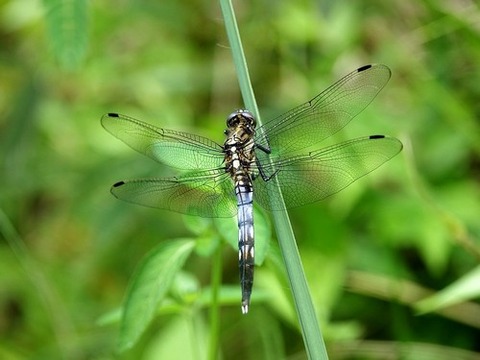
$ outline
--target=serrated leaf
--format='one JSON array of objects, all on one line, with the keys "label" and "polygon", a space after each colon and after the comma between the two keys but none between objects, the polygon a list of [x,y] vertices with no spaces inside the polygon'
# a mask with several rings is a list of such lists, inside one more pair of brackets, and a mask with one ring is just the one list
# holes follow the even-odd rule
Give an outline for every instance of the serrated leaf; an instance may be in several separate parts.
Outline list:
[{"label": "serrated leaf", "polygon": [[480,265],[444,289],[438,292],[434,295],[418,302],[416,305],[417,310],[423,313],[430,312],[476,298],[480,297]]},{"label": "serrated leaf", "polygon": [[132,347],[137,341],[150,323],[154,316],[158,306],[165,297],[172,284],[175,276],[183,266],[186,260],[195,246],[195,241],[191,239],[178,239],[163,242],[155,248],[143,259],[131,280],[127,293],[124,305],[118,347],[120,351],[124,351]]}]

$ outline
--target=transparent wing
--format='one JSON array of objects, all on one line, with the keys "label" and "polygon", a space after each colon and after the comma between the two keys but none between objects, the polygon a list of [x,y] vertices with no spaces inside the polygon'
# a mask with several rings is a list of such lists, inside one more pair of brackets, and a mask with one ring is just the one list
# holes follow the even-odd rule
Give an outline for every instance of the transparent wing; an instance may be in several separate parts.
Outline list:
[{"label": "transparent wing", "polygon": [[[306,148],[322,141],[338,131],[347,124],[369,104],[386,84],[391,76],[391,70],[385,65],[376,64],[364,66],[350,73],[309,101],[289,111],[278,117],[267,122],[257,129],[255,142],[265,148],[270,149],[273,158]],[[260,159],[264,156],[258,151]]]},{"label": "transparent wing", "polygon": [[277,185],[274,179],[278,179],[287,208],[291,208],[319,201],[343,189],[358,179],[377,168],[400,152],[403,144],[397,139],[378,135],[360,138],[345,142],[303,155],[287,158],[272,165],[266,169],[268,173],[276,174],[269,180],[265,182],[260,175],[254,181],[254,192],[255,200],[263,207],[270,210],[279,210],[284,208],[280,201],[271,195],[276,193],[271,189]]},{"label": "transparent wing", "polygon": [[205,217],[231,217],[237,213],[237,207],[234,192],[233,182],[227,173],[223,170],[211,171],[195,172],[195,174],[187,174],[177,177],[154,179],[145,179],[122,181],[117,183],[112,186],[111,191],[114,196],[125,201],[145,206]]},{"label": "transparent wing", "polygon": [[158,128],[127,116],[114,113],[110,113],[103,116],[101,120],[102,126],[109,132],[135,150],[159,162],[172,167],[185,170],[206,169],[215,169],[221,167],[224,160],[223,148],[218,144],[204,137],[182,132]]}]

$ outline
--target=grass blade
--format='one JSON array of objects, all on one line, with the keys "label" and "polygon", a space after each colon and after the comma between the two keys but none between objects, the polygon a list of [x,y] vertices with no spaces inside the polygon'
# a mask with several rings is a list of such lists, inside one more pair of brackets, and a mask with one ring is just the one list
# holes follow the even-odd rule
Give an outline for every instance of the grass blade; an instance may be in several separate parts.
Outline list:
[{"label": "grass blade", "polygon": [[[322,335],[320,330],[310,294],[301,262],[292,228],[286,211],[274,211],[273,218],[281,251],[283,256],[301,328],[305,346],[309,359],[328,359]],[[220,0],[223,15],[227,33],[232,52],[240,87],[245,105],[256,117],[258,126],[262,125],[250,80],[248,70],[232,5],[230,0]],[[278,198],[282,196],[279,186],[275,193],[270,196]]]}]

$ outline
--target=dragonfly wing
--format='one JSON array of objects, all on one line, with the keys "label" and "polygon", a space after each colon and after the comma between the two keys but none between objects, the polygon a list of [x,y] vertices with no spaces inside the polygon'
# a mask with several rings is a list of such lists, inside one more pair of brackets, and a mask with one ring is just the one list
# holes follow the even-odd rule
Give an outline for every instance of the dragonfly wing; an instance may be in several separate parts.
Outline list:
[{"label": "dragonfly wing", "polygon": [[381,135],[376,135],[356,139],[335,145],[304,155],[290,157],[278,162],[267,169],[269,173],[275,174],[270,180],[264,181],[260,175],[254,183],[254,195],[261,206],[270,210],[276,210],[285,209],[280,200],[271,196],[276,192],[271,190],[276,186],[275,177],[280,184],[286,207],[291,208],[319,201],[343,189],[358,179],[377,168],[400,152],[402,148],[402,144],[398,139]]},{"label": "dragonfly wing", "polygon": [[183,175],[178,177],[155,179],[143,179],[118,182],[112,186],[111,191],[114,196],[122,200],[145,206],[173,211],[186,214],[207,217],[231,217],[237,213],[237,209],[233,184],[228,174],[223,170],[212,170]]},{"label": "dragonfly wing", "polygon": [[102,126],[109,132],[135,150],[150,157],[159,162],[175,168],[188,170],[203,169],[213,169],[221,167],[224,160],[224,155],[222,146],[212,141],[207,138],[187,133],[159,128],[127,116],[114,113],[110,113],[103,116],[101,120]]},{"label": "dragonfly wing", "polygon": [[377,64],[364,66],[350,73],[309,101],[266,123],[261,127],[257,129],[255,141],[257,145],[270,150],[273,157],[303,149],[320,142],[340,130],[346,125],[369,104],[386,84],[391,76],[391,70],[385,65]]}]

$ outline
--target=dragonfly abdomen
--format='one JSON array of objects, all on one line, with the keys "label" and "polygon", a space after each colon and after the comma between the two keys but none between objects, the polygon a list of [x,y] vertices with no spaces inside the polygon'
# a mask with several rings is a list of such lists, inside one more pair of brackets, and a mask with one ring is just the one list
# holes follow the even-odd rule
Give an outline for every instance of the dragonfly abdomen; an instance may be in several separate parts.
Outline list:
[{"label": "dragonfly abdomen", "polygon": [[253,193],[251,184],[246,185],[243,181],[239,181],[235,187],[238,207],[238,220],[239,236],[238,240],[239,254],[239,261],[240,279],[242,295],[242,311],[245,315],[248,311],[254,276],[254,232],[253,209]]}]

